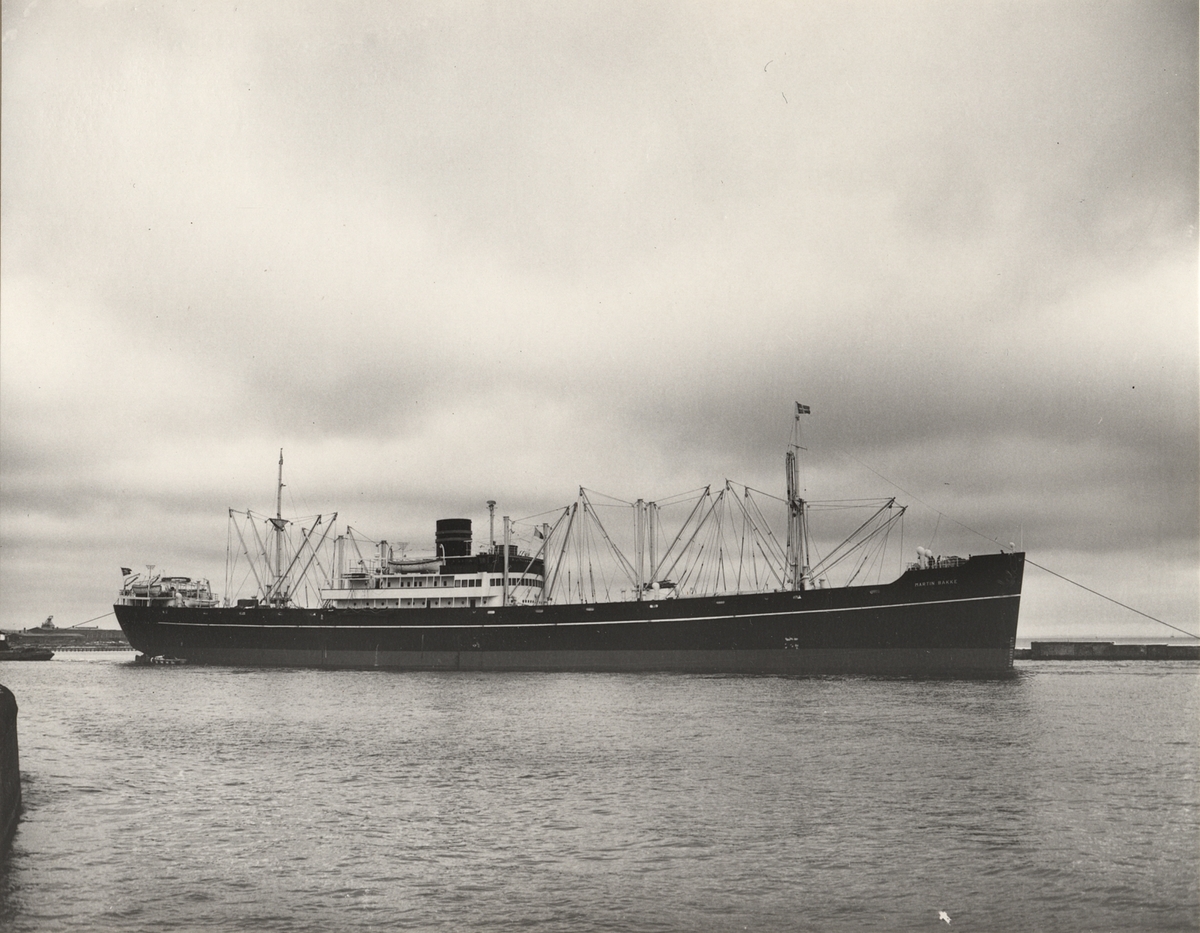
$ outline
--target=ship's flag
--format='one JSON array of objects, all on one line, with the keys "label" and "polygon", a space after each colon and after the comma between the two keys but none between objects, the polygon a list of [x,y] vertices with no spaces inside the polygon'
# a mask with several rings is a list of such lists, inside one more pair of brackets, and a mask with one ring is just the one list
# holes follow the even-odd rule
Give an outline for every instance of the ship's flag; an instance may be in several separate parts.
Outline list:
[{"label": "ship's flag", "polygon": [[129,568],[122,567],[121,572],[123,576],[129,576],[133,571]]},{"label": "ship's flag", "polygon": [[811,410],[810,406],[806,405],[796,402],[796,415],[798,416],[802,414],[810,414]]},{"label": "ship's flag", "polygon": [[533,533],[537,538],[542,539],[545,537],[539,528],[534,528]]}]

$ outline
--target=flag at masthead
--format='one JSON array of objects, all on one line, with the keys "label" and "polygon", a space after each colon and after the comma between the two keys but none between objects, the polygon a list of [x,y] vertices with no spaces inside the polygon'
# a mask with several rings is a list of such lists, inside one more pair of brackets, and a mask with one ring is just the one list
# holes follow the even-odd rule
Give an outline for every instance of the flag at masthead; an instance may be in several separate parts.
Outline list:
[{"label": "flag at masthead", "polygon": [[811,407],[796,401],[795,418],[792,442],[786,453],[787,494],[789,511],[787,535],[787,584],[790,589],[800,590],[807,587],[808,565],[805,503],[800,494],[798,465],[796,452],[799,447],[799,423],[801,414],[811,414]]}]

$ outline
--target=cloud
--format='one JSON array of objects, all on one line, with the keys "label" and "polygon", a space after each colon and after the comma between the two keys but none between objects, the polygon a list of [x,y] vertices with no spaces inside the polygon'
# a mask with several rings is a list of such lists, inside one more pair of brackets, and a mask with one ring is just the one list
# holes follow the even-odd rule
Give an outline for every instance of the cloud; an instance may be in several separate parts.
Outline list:
[{"label": "cloud", "polygon": [[[1122,545],[1160,554],[1194,619],[1196,584],[1175,571],[1199,561],[1196,266],[1197,21],[1194,5],[732,5],[486,9],[470,5],[305,5],[158,9],[118,4],[39,4],[5,25],[0,144],[4,263],[0,271],[0,570],[5,611],[32,613],[57,540],[69,539],[75,561],[104,567],[138,549],[220,565],[224,507],[269,503],[280,446],[300,510],[337,509],[386,535],[420,540],[436,516],[481,513],[487,497],[522,515],[565,502],[580,484],[632,498],[662,496],[727,476],[775,490],[793,400],[810,403],[808,479],[814,495],[893,494],[889,480],[914,495],[913,534],[947,533],[936,508],[997,539],[1021,535],[1103,579]],[[82,576],[54,597],[79,608],[104,603],[112,581]]]}]

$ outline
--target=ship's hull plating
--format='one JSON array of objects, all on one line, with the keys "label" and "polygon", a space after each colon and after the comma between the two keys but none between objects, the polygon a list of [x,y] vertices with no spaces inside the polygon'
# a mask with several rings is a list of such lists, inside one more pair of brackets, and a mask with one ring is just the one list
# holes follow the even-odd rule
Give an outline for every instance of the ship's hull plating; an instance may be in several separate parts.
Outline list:
[{"label": "ship's hull plating", "polygon": [[190,664],[430,670],[665,671],[761,673],[992,674],[1012,670],[1024,554],[976,556],[959,567],[908,571],[893,583],[880,586],[635,602],[459,609],[310,609],[257,607],[193,609],[119,605],[113,608],[132,646],[145,655],[185,658]]}]

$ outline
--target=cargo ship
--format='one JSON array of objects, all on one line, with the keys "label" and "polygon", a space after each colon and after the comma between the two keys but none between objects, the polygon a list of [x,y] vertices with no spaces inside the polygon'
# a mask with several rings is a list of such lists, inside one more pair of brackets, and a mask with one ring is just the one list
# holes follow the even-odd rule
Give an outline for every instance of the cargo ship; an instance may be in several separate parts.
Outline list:
[{"label": "cargo ship", "polygon": [[[785,454],[787,498],[774,498],[787,533],[781,545],[755,490],[731,482],[697,491],[693,498],[615,503],[632,525],[626,540],[609,533],[597,495],[581,488],[575,503],[548,514],[555,521],[503,520],[501,541],[495,535],[495,501],[489,501],[489,541],[473,552],[471,519],[449,518],[436,521],[433,552],[409,557],[406,546],[364,538],[349,528],[337,534],[336,515],[295,522],[282,516],[283,458],[280,454],[275,516],[230,511],[231,568],[227,568],[227,589],[238,573],[255,584],[254,596],[216,598],[207,580],[123,571],[123,583],[113,611],[132,646],[146,657],[171,657],[191,664],[427,670],[524,671],[675,671],[720,673],[993,676],[1012,671],[1024,559],[1013,547],[970,557],[940,556],[924,547],[888,581],[864,579],[872,571],[879,577],[888,541],[905,512],[893,499],[833,504],[809,502],[801,494],[797,463],[800,420],[810,409],[797,403],[792,439]],[[831,548],[815,548],[810,533],[810,513],[824,506],[841,510],[852,504],[872,514]],[[666,506],[682,504],[688,514],[673,537],[662,519]],[[831,582],[839,567],[846,581]]]}]

